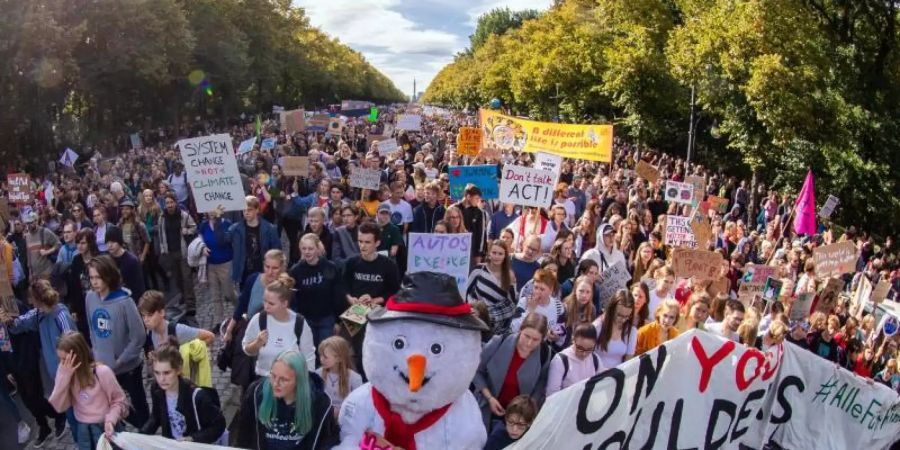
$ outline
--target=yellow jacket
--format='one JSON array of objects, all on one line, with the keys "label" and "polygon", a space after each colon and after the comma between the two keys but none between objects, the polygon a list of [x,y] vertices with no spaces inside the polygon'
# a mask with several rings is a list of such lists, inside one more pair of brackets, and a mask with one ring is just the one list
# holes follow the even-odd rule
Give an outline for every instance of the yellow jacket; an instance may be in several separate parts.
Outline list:
[{"label": "yellow jacket", "polygon": [[[642,327],[638,330],[635,356],[640,355],[657,347],[663,343],[660,337],[661,326],[657,320]],[[673,326],[669,327],[667,340],[671,340],[678,336],[679,331]]]},{"label": "yellow jacket", "polygon": [[180,345],[179,350],[183,360],[182,376],[187,379],[191,380],[194,384],[200,387],[212,388],[211,367],[209,353],[206,343],[198,338]]}]

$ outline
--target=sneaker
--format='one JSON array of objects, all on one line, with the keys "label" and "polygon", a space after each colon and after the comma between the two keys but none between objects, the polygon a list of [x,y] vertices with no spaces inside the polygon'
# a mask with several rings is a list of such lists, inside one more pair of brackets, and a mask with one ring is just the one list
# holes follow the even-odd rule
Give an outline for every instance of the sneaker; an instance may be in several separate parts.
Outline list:
[{"label": "sneaker", "polygon": [[54,438],[58,440],[64,436],[66,429],[67,425],[67,421],[65,416],[55,418]]},{"label": "sneaker", "polygon": [[49,427],[48,428],[40,430],[37,438],[32,444],[34,448],[41,448],[52,439],[53,434]]},{"label": "sneaker", "polygon": [[18,433],[18,442],[20,445],[25,444],[30,439],[31,429],[29,425],[23,421],[18,424],[17,435]]}]

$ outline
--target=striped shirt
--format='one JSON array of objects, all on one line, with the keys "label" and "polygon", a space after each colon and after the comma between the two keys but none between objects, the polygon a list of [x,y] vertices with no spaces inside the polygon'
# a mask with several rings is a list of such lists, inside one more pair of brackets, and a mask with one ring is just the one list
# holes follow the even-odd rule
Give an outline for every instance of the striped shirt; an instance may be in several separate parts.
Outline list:
[{"label": "striped shirt", "polygon": [[487,305],[494,334],[504,334],[510,332],[510,323],[515,311],[515,284],[511,282],[508,289],[504,292],[501,282],[491,273],[486,264],[479,264],[470,274],[466,291],[466,301],[470,303],[476,301],[482,301]]}]

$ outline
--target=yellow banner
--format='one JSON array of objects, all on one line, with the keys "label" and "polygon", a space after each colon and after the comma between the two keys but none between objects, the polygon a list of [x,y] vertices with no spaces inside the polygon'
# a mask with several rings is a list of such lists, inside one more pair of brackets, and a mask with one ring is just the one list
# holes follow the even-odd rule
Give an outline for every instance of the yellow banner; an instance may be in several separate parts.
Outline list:
[{"label": "yellow banner", "polygon": [[541,151],[572,159],[580,159],[611,163],[612,157],[613,125],[584,125],[541,122],[507,116],[491,110],[480,109],[480,125],[483,130],[483,147],[502,151],[535,152]]}]

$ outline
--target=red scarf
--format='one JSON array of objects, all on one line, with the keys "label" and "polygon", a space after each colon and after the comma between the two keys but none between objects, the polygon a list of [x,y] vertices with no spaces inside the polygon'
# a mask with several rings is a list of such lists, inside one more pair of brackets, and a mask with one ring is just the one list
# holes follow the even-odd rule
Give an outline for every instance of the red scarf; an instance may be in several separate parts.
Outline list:
[{"label": "red scarf", "polygon": [[373,385],[372,390],[373,403],[379,415],[382,419],[385,425],[385,434],[384,438],[393,445],[401,447],[407,450],[416,450],[415,438],[415,434],[430,427],[440,419],[448,410],[451,405],[450,403],[436,410],[429,412],[413,424],[408,424],[404,422],[400,415],[392,411],[388,401]]}]

